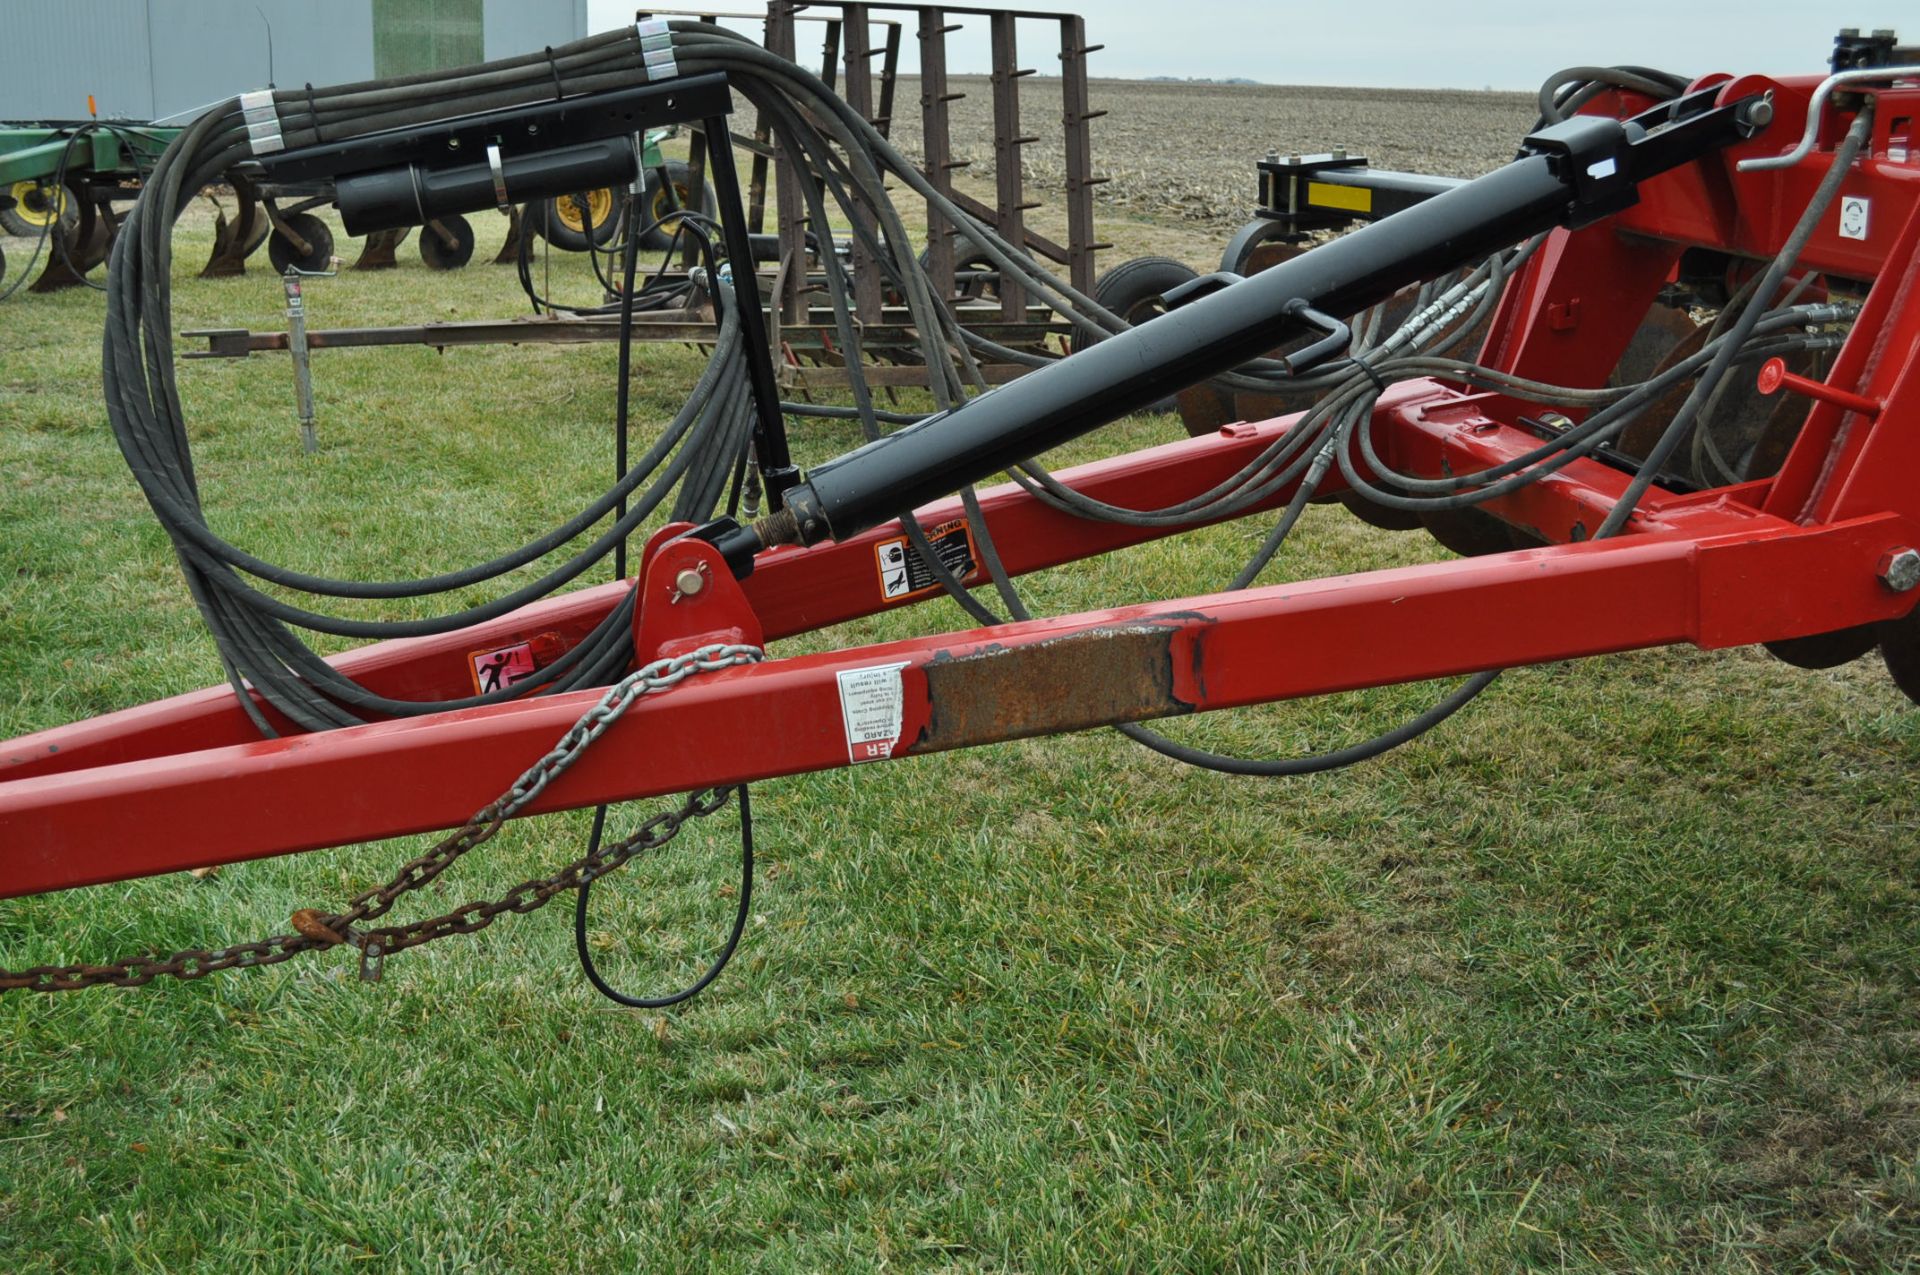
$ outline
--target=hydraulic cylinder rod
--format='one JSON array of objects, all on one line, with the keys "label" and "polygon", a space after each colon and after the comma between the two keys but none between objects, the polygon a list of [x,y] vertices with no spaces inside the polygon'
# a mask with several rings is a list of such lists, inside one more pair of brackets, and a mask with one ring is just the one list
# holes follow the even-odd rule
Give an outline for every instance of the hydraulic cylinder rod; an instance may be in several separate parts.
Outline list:
[{"label": "hydraulic cylinder rod", "polygon": [[1560,224],[1582,224],[1634,203],[1636,183],[1761,129],[1771,106],[1758,97],[1715,108],[1708,89],[1627,121],[1581,116],[1528,137],[1528,154],[1504,167],[1253,276],[1180,306],[1149,323],[1111,337],[933,418],[917,423],[815,468],[787,494],[786,509],[754,528],[712,536],[736,569],[749,569],[748,555],[766,545],[844,538],[893,518],[1128,414],[1178,388],[1231,369],[1289,340],[1330,326],[1414,282],[1482,260],[1493,252]]}]

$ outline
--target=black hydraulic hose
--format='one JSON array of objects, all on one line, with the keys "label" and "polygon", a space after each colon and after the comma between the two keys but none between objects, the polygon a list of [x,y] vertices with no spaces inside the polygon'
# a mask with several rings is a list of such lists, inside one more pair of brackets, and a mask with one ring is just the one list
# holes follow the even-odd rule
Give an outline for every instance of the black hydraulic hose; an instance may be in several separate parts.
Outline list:
[{"label": "black hydraulic hose", "polygon": [[[732,415],[703,410],[700,394],[611,490],[564,526],[501,560],[423,580],[380,583],[333,581],[263,563],[210,533],[202,515],[173,374],[167,290],[172,215],[207,181],[250,151],[237,109],[231,104],[208,112],[185,131],[159,163],[116,246],[103,360],[110,420],[130,466],[174,540],[191,593],[221,645],[222,662],[241,701],[253,713],[251,688],[302,728],[320,729],[361,720],[363,712],[390,715],[427,712],[609,681],[631,658],[631,597],[580,643],[542,671],[541,685],[521,685],[447,702],[395,701],[366,691],[318,658],[285,625],[373,637],[458,629],[488,613],[505,613],[576,576],[634,531],[710,444],[726,444],[739,431]],[[461,587],[531,563],[612,514],[614,526],[566,564],[492,602],[426,621],[360,621],[316,614],[254,588],[240,573],[307,592],[360,597],[409,597]],[[710,388],[732,380],[742,354],[736,325],[723,324],[702,383]],[[649,474],[658,478],[646,495],[634,498]],[[267,719],[254,711],[256,723],[269,731]]]},{"label": "black hydraulic hose", "polygon": [[1118,335],[976,398],[947,416],[898,431],[883,443],[817,467],[789,496],[802,542],[846,537],[1107,423],[1165,392],[1165,368],[1176,365],[1193,381],[1227,369],[1307,328],[1300,298],[1314,298],[1314,308],[1339,319],[1390,295],[1405,273],[1382,266],[1383,251],[1395,262],[1430,259],[1437,263],[1478,259],[1550,226],[1568,202],[1567,188],[1545,155],[1516,161],[1476,181],[1436,196],[1401,217],[1384,220],[1156,318],[1150,326]]},{"label": "black hydraulic hose", "polygon": [[[617,487],[628,471],[629,425],[633,320],[639,248],[639,235],[630,233],[623,254],[623,285],[620,299],[616,389],[615,456],[614,473]],[[624,537],[615,544],[613,552],[613,573],[616,580],[626,578],[628,540]],[[616,520],[624,519],[628,511],[625,496],[616,503]]]},{"label": "black hydraulic hose", "polygon": [[1873,102],[1865,100],[1795,227],[1759,282],[1752,302],[1732,324],[1723,346],[1647,457],[1640,472],[1623,493],[1596,535],[1611,535],[1625,526],[1654,478],[1689,431],[1701,407],[1716,390],[1738,350],[1761,319],[1761,307],[1775,295],[1816,229],[1872,131]]},{"label": "black hydraulic hose", "polygon": [[[818,78],[739,37],[704,24],[672,24],[674,48],[683,75],[717,68],[773,120],[776,143],[819,181],[802,184],[818,242],[832,235],[822,196],[844,213],[857,245],[900,290],[922,342],[937,406],[950,412],[981,384],[972,351],[999,349],[966,332],[906,252],[911,239],[883,187],[896,179],[927,199],[1007,277],[1088,330],[1119,333],[1127,325],[1007,245],[937,191]],[[284,627],[289,622],[336,632],[345,623],[293,607],[241,581],[242,571],[274,584],[341,586],[338,596],[413,597],[421,580],[371,586],[307,577],[253,561],[205,529],[174,389],[164,295],[165,235],[151,236],[138,261],[146,280],[137,293],[149,316],[134,342],[120,341],[125,367],[136,342],[146,351],[150,393],[120,392],[129,412],[143,413],[123,444],[137,473],[146,461],[167,472],[150,484],[149,500],[168,506],[190,585],[222,640],[231,675],[300,699],[302,711],[328,721],[366,703],[361,690],[328,682],[332,672]],[[1423,288],[1435,307],[1372,350],[1375,314],[1346,359],[1295,383],[1329,390],[1321,404],[1227,485],[1164,511],[1126,511],[1089,502],[1029,462],[1016,465],[1013,477],[1044,498],[1080,514],[1129,520],[1163,514],[1223,518],[1297,479],[1310,492],[1325,472],[1330,441],[1348,435],[1373,400],[1354,377],[1393,378],[1436,365],[1498,294],[1503,257],[1496,256],[1467,282]],[[427,122],[484,109],[631,84],[643,75],[632,32],[624,31],[506,62],[379,83],[274,95],[289,145]],[[724,329],[695,400],[668,430],[679,450],[648,494],[655,503],[676,480],[682,484],[675,511],[711,504],[739,471],[752,421],[737,387],[739,360],[759,353],[728,346]],[[882,423],[912,425],[918,414],[880,412],[858,367],[859,333],[851,324],[845,281],[830,267],[826,273],[855,403],[849,410],[784,404],[783,411],[853,415],[872,439]],[[594,509],[612,515],[615,526],[572,562],[529,587],[549,586],[608,552],[622,558],[644,463],[632,467]],[[195,173],[248,147],[236,112],[229,110],[196,141]],[[1261,333],[1215,383],[1271,388],[1277,366],[1261,357],[1274,334]],[[970,490],[961,492],[989,573],[1011,609],[1018,602]],[[1240,578],[1252,579],[1284,541],[1305,502],[1299,493]],[[907,531],[944,585],[977,615],[991,617],[947,571],[910,518]],[[608,669],[621,652],[611,634],[578,659],[579,674]],[[623,313],[644,303],[630,276],[619,306]],[[177,172],[161,184],[170,202],[180,196]],[[478,613],[471,610],[430,622],[458,624]],[[457,572],[428,579],[456,589]]]},{"label": "black hydraulic hose", "polygon": [[[1712,360],[1686,401],[1594,537],[1599,540],[1619,533],[1666,460],[1691,425],[1694,412],[1707,400],[1763,319],[1759,299],[1773,296],[1797,259],[1871,129],[1870,106],[1857,117],[1795,229],[1758,284],[1754,302],[1710,348],[1689,362]],[[1492,684],[1502,670],[1494,669],[1475,674],[1446,698],[1414,720],[1370,741],[1314,758],[1250,759],[1220,754],[1177,743],[1134,723],[1123,724],[1119,730],[1158,752],[1189,764],[1242,776],[1285,776],[1306,774],[1352,764],[1380,754],[1438,725]],[[1805,316],[1791,313],[1771,316],[1777,329]],[[1517,477],[1533,481],[1552,461]],[[1388,494],[1362,484],[1358,489],[1375,499]],[[1493,489],[1473,493],[1473,500],[1490,498]],[[1581,449],[1568,447],[1562,454],[1571,458]]]},{"label": "black hydraulic hose", "polygon": [[[747,784],[736,787],[741,820],[741,877],[736,908],[729,933],[721,949],[703,973],[689,986],[660,996],[634,996],[615,989],[602,976],[589,947],[587,921],[593,878],[584,876],[577,891],[574,918],[575,948],[581,968],[595,989],[605,997],[629,1008],[662,1009],[690,1000],[706,989],[723,971],[735,953],[749,918],[754,877],[754,850],[751,809]],[[607,807],[597,807],[590,843],[590,852],[598,850],[602,840]]]}]

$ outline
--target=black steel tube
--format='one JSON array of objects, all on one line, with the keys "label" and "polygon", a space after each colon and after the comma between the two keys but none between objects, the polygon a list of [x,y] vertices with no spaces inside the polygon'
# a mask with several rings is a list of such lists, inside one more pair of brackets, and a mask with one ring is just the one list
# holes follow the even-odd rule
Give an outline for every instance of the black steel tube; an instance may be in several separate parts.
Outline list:
[{"label": "black steel tube", "polygon": [[791,462],[785,424],[771,362],[771,353],[752,247],[726,120],[717,116],[703,121],[709,171],[715,186],[728,260],[741,320],[743,341],[755,411],[755,455],[770,508],[777,510],[797,474]]},{"label": "black steel tube", "polygon": [[1153,322],[1102,341],[936,417],[929,418],[820,466],[787,494],[787,510],[719,543],[736,570],[750,570],[750,556],[762,545],[844,538],[904,514],[1141,408],[1173,391],[1234,368],[1307,330],[1325,330],[1324,317],[1343,320],[1410,283],[1471,264],[1558,224],[1585,225],[1636,200],[1636,184],[1764,129],[1772,116],[1770,101],[1756,94],[1717,106],[1718,87],[1710,87],[1621,121],[1583,115],[1528,136],[1521,159],[1300,256],[1172,310]]},{"label": "black steel tube", "polygon": [[[489,163],[481,162],[456,167],[432,169],[412,165],[340,178],[335,185],[335,201],[348,234],[361,235],[380,230],[421,224],[438,216],[486,210],[501,202],[495,172]],[[639,164],[634,143],[623,136],[555,150],[506,157],[501,171],[507,196],[514,202],[529,202],[579,191],[621,186],[632,180]]]},{"label": "black steel tube", "polygon": [[1343,319],[1388,296],[1407,283],[1463,266],[1557,224],[1569,210],[1571,191],[1551,157],[1535,154],[1200,299],[1008,383],[945,414],[906,428],[816,468],[787,496],[802,544],[853,535],[1138,410],[1172,391],[1233,368],[1308,330],[1296,315],[1302,298],[1316,310]]}]

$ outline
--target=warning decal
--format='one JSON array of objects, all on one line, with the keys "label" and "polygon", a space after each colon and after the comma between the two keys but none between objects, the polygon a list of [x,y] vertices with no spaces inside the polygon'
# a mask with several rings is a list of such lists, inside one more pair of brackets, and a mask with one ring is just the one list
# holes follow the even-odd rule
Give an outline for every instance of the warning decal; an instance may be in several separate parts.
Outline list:
[{"label": "warning decal", "polygon": [[888,759],[901,736],[904,700],[901,670],[907,664],[901,663],[839,671],[837,679],[850,763],[856,764]]},{"label": "warning decal", "polygon": [[509,687],[532,676],[537,670],[533,642],[526,641],[510,646],[470,655],[475,686],[478,694],[485,694]]},{"label": "warning decal", "polygon": [[[941,588],[935,573],[905,535],[878,542],[875,547],[877,568],[883,600],[891,601],[915,596]],[[964,519],[957,519],[927,529],[927,538],[940,560],[955,577],[964,581],[977,565],[969,529]]]},{"label": "warning decal", "polygon": [[1868,237],[1870,221],[1870,201],[1867,197],[1845,196],[1841,199],[1838,232],[1842,239],[1864,240]]}]

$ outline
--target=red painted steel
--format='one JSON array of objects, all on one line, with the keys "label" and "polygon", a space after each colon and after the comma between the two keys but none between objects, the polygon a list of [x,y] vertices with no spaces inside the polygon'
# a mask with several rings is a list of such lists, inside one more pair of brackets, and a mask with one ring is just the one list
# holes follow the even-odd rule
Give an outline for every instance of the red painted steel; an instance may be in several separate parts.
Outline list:
[{"label": "red painted steel", "polygon": [[[259,734],[223,685],[0,743],[0,782],[255,740]],[[552,632],[566,649],[578,641],[622,599],[629,585],[609,584],[543,600],[502,619],[449,635],[384,642],[331,657],[328,662],[378,693],[396,698],[439,699],[471,694],[468,656]],[[769,551],[742,586],[772,641],[926,600],[924,595],[895,603],[882,597],[874,576],[876,546],[901,534],[895,522],[844,542]],[[1148,508],[1213,487],[1240,469],[1281,433],[1292,417],[1255,424],[1230,425],[1213,436],[1180,441],[1061,471],[1059,478],[1089,496],[1121,507]],[[981,492],[978,502],[1007,569],[1017,576],[1148,541],[1182,530],[1090,522],[1061,512],[1011,483]],[[930,527],[963,516],[962,502],[955,498],[925,507],[918,515]],[[1396,403],[1439,391],[1423,384],[1396,386],[1382,402]],[[1259,507],[1277,507],[1292,494],[1283,488]],[[984,583],[985,571],[975,570],[968,583]]]},{"label": "red painted steel", "polygon": [[[1877,577],[1887,553],[1920,538],[1920,164],[1910,140],[1920,87],[1881,92],[1873,144],[1841,189],[1872,209],[1864,221],[1822,223],[1803,260],[1845,290],[1847,279],[1873,286],[1825,384],[1882,406],[1876,418],[1817,401],[1777,477],[1691,494],[1650,489],[1621,538],[1587,543],[1630,483],[1623,471],[1586,458],[1483,507],[1550,543],[1541,549],[1107,610],[787,658],[698,677],[637,706],[531,807],[534,813],[891,758],[1029,735],[1671,643],[1716,647],[1798,637],[1899,617],[1913,605]],[[0,744],[0,897],[454,826],[496,796],[597,698],[589,691],[261,742],[223,687]],[[1687,248],[1715,248],[1747,261],[1775,253],[1826,168],[1828,150],[1781,171],[1739,173],[1740,158],[1783,154],[1798,139],[1815,79],[1725,78],[1722,99],[1773,91],[1777,120],[1762,136],[1645,184],[1639,204],[1599,224],[1554,235],[1504,293],[1484,357],[1498,366],[1561,383],[1599,385]],[[876,553],[898,530],[889,526],[841,544],[769,552],[736,588],[707,546],[657,537],[644,560],[637,637],[642,661],[713,638],[778,641],[900,605],[878,586]],[[1426,477],[1479,470],[1531,450],[1539,441],[1521,422],[1536,406],[1435,380],[1393,386],[1374,412],[1374,438],[1389,465]],[[552,599],[468,633],[375,646],[332,661],[382,694],[431,700],[470,692],[473,654],[529,640],[563,650],[605,616],[629,587],[617,584]],[[1064,476],[1085,492],[1118,505],[1155,506],[1219,483],[1287,428],[1285,417],[1082,467]],[[982,495],[989,527],[1014,574],[1071,562],[1168,533],[1076,520],[1010,484]],[[899,739],[856,746],[842,701],[845,675],[900,691]],[[960,516],[952,500],[921,512],[930,525]],[[1836,142],[1845,120],[1825,121],[1822,146]],[[1640,104],[1624,96],[1590,108],[1628,110]]]},{"label": "red painted steel", "polygon": [[1762,395],[1771,395],[1783,389],[1871,418],[1878,416],[1883,406],[1878,400],[1870,399],[1788,371],[1784,359],[1776,357],[1765,362],[1757,376],[1757,387]]}]

